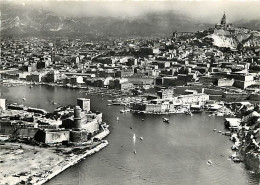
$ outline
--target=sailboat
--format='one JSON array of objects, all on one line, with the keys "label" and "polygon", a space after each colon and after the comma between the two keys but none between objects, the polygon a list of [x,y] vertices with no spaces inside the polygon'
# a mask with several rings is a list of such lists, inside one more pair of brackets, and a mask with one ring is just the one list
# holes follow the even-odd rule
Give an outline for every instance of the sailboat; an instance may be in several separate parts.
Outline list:
[{"label": "sailboat", "polygon": [[133,134],[133,140],[134,146],[136,141],[136,136],[137,135]]},{"label": "sailboat", "polygon": [[134,132],[133,136],[133,140],[134,148],[134,154],[136,154],[135,145],[136,140],[136,136]]}]

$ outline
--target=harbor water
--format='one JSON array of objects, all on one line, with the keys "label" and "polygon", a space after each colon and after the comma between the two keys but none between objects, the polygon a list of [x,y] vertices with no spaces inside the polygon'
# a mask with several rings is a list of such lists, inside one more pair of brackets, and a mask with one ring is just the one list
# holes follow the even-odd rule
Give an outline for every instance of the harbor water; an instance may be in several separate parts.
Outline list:
[{"label": "harbor water", "polygon": [[[147,115],[127,113],[125,114],[120,113],[121,106],[107,106],[107,101],[110,97],[95,95],[90,96],[85,94],[82,90],[68,89],[61,87],[56,87],[41,85],[31,88],[28,86],[19,86],[9,88],[9,92],[6,92],[1,95],[11,103],[15,102],[29,106],[46,109],[48,111],[52,111],[57,107],[63,105],[75,105],[77,97],[86,97],[91,99],[91,108],[103,112],[103,120],[109,124],[111,133],[107,138],[109,144],[106,148],[63,172],[45,184],[52,185],[56,185],[87,184],[91,185],[122,184],[130,185],[135,184],[141,185],[150,184],[181,184],[185,185],[190,184],[207,185],[211,184],[216,185],[259,185],[259,175],[254,174],[247,170],[243,163],[234,163],[228,158],[232,153],[231,149],[232,143],[228,137],[212,130],[215,129],[224,131],[223,118],[210,116],[205,113],[189,115],[181,114],[174,114],[169,116],[170,123],[163,122],[163,115]],[[213,164],[208,164],[209,159]]]}]

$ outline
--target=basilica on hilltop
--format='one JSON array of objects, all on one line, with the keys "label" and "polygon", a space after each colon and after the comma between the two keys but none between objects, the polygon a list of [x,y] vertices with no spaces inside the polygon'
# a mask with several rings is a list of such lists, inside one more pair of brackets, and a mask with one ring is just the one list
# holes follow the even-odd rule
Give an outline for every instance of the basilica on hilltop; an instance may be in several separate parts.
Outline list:
[{"label": "basilica on hilltop", "polygon": [[217,29],[230,30],[232,28],[232,24],[227,24],[226,22],[226,18],[225,11],[223,15],[223,16],[220,22],[221,23],[216,24],[215,27]]}]

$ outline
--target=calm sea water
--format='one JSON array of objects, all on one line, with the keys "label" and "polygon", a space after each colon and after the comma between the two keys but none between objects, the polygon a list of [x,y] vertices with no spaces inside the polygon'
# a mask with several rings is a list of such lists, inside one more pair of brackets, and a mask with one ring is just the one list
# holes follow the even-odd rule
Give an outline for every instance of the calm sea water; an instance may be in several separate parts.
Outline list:
[{"label": "calm sea water", "polygon": [[[78,164],[70,168],[51,180],[45,184],[52,185],[69,185],[76,184],[88,185],[136,184],[140,185],[151,184],[179,184],[188,185],[192,184],[205,185],[213,184],[214,185],[259,185],[259,176],[252,174],[246,170],[243,164],[236,164],[229,160],[229,157],[232,153],[231,149],[232,143],[229,138],[213,131],[214,127],[218,130],[224,130],[223,118],[219,117],[209,117],[206,113],[190,115],[170,115],[170,124],[162,122],[163,115],[135,115],[130,113],[122,114],[118,111],[123,107],[111,106],[107,106],[107,101],[110,97],[102,97],[98,95],[90,96],[86,95],[79,90],[68,89],[60,87],[38,86],[31,88],[27,86],[11,87],[9,92],[2,95],[10,102],[15,102],[34,107],[43,108],[49,111],[54,110],[57,106],[70,104],[75,106],[77,97],[87,97],[91,99],[91,108],[103,112],[103,120],[110,125],[111,134],[107,138],[110,145],[98,153],[89,157]],[[211,165],[206,164],[209,159],[214,163]],[[53,105],[52,101],[57,102],[57,105]],[[116,117],[119,117],[119,122],[116,121]],[[132,139],[134,134],[137,140]],[[26,97],[26,102],[21,99]],[[143,136],[143,140],[139,139]]]}]

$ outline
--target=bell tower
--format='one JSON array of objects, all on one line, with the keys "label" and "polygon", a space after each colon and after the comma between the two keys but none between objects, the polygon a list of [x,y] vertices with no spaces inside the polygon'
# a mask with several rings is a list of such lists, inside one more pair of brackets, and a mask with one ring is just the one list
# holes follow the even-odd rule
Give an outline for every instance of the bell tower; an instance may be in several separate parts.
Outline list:
[{"label": "bell tower", "polygon": [[221,20],[221,24],[222,26],[226,26],[226,16],[224,11],[224,14]]}]

